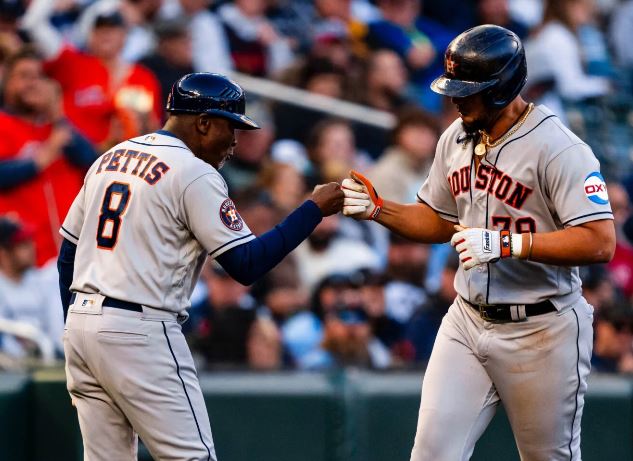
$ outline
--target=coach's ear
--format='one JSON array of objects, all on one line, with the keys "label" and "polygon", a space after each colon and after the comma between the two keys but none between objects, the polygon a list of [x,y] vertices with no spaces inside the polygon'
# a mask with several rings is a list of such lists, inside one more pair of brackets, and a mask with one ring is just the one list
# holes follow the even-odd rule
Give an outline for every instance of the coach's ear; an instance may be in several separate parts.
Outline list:
[{"label": "coach's ear", "polygon": [[208,134],[212,127],[213,120],[206,114],[199,114],[195,119],[196,129],[199,133],[205,136]]}]

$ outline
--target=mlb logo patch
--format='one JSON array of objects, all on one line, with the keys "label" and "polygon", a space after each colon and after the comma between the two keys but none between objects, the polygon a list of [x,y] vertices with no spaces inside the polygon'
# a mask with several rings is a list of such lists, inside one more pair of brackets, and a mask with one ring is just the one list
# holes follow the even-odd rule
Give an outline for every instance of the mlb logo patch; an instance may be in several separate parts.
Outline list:
[{"label": "mlb logo patch", "polygon": [[222,204],[220,208],[220,217],[224,225],[228,228],[235,231],[240,231],[243,227],[243,221],[241,217],[237,211],[235,205],[231,199],[226,199]]},{"label": "mlb logo patch", "polygon": [[82,302],[81,307],[92,307],[93,303],[94,305],[94,300],[90,299],[84,299]]},{"label": "mlb logo patch", "polygon": [[593,172],[587,176],[584,182],[584,191],[588,199],[593,202],[600,205],[605,205],[609,203],[606,184],[602,175],[598,172]]}]

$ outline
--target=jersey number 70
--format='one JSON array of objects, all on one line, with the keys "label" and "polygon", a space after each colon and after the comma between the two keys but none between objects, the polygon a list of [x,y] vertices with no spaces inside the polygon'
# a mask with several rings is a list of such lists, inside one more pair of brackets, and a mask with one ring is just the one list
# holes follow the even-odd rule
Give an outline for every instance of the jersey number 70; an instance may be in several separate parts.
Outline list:
[{"label": "jersey number 70", "polygon": [[129,184],[117,182],[113,182],[108,187],[105,192],[101,207],[101,213],[99,216],[97,231],[97,247],[103,249],[112,250],[116,245],[122,221],[122,216],[128,206],[131,196]]}]

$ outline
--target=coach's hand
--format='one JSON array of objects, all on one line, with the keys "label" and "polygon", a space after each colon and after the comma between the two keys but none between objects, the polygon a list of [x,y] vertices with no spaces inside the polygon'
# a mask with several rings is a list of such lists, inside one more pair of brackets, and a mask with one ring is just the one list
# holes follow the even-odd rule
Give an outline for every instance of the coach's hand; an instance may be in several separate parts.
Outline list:
[{"label": "coach's hand", "polygon": [[457,232],[451,237],[451,244],[458,252],[465,271],[475,266],[491,262],[495,262],[500,259],[511,257],[520,258],[522,253],[522,238],[521,234],[513,234],[508,231],[499,231],[480,228],[465,228],[456,224],[455,229]]},{"label": "coach's hand", "polygon": [[331,182],[323,185],[317,185],[314,189],[310,198],[320,209],[324,217],[340,212],[343,206],[344,195],[340,185],[335,182]]},{"label": "coach's hand", "polygon": [[382,210],[383,202],[371,182],[361,174],[352,170],[350,173],[350,178],[343,179],[342,186],[345,197],[343,210],[343,214],[358,219],[376,219]]}]

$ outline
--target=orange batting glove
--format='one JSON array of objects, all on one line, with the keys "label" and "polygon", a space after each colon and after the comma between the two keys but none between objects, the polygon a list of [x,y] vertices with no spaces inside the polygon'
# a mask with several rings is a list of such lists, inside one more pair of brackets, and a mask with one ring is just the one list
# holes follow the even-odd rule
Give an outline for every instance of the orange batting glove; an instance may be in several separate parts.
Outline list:
[{"label": "orange batting glove", "polygon": [[353,217],[355,219],[364,219],[375,220],[381,212],[383,205],[383,199],[380,197],[369,179],[353,170],[350,173],[350,178],[347,178],[342,181],[342,188],[345,196],[343,210],[344,215]]}]

